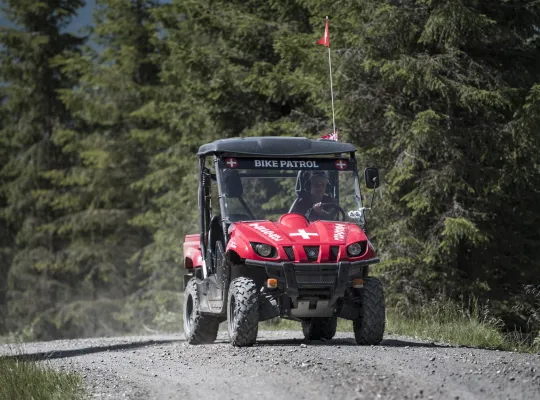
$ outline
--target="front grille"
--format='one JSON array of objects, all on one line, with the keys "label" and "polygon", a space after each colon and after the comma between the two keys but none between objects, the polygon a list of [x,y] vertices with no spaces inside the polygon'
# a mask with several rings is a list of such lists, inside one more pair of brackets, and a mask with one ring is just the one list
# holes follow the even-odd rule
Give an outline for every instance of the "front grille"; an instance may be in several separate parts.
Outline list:
[{"label": "front grille", "polygon": [[361,274],[363,271],[363,267],[359,266],[353,266],[349,268],[348,276],[353,276]]},{"label": "front grille", "polygon": [[307,257],[309,261],[317,261],[319,252],[319,246],[304,246],[304,249]]},{"label": "front grille", "polygon": [[295,260],[294,252],[292,246],[284,246],[284,250],[290,262]]},{"label": "front grille", "polygon": [[338,270],[337,266],[323,266],[315,264],[312,266],[303,266],[295,265],[294,268],[297,282],[300,289],[305,288],[321,288],[334,286],[336,283]]},{"label": "front grille", "polygon": [[339,246],[331,246],[330,249],[330,261],[335,262],[333,261],[337,261],[339,252]]},{"label": "front grille", "polygon": [[335,285],[336,277],[334,276],[302,275],[298,276],[297,274],[297,281],[298,285],[321,286],[331,286]]}]

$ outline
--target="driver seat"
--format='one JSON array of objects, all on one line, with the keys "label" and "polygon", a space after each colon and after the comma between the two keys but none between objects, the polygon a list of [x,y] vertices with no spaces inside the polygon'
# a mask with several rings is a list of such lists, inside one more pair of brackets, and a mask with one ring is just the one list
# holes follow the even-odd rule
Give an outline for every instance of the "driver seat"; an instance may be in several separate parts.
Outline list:
[{"label": "driver seat", "polygon": [[241,179],[238,171],[231,169],[224,169],[222,177],[223,181],[223,185],[222,190],[223,194],[228,198],[236,198],[240,203],[244,209],[248,214],[229,214],[228,216],[231,222],[234,222],[244,220],[253,220],[255,219],[253,215],[242,197],[243,191],[243,187]]}]

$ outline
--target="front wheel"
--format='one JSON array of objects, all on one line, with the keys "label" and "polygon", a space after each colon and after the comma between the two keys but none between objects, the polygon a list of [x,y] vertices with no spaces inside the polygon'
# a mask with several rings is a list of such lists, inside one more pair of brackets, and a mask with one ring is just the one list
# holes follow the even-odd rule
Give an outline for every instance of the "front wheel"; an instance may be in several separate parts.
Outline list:
[{"label": "front wheel", "polygon": [[328,318],[313,318],[309,320],[302,321],[302,328],[305,339],[310,340],[331,340],[335,335],[337,327],[337,316],[333,316]]},{"label": "front wheel", "polygon": [[382,341],[385,328],[385,301],[382,284],[378,279],[369,276],[365,281],[363,289],[363,303],[362,310],[359,317],[353,321],[354,331],[356,342],[361,345],[377,345]]},{"label": "front wheel", "polygon": [[259,303],[257,286],[253,280],[245,277],[239,277],[232,281],[229,289],[227,315],[229,336],[232,344],[239,347],[250,346],[254,344],[256,340],[258,332],[259,312]]},{"label": "front wheel", "polygon": [[186,339],[189,344],[209,344],[214,342],[217,336],[219,325],[219,320],[211,315],[205,315],[200,312],[199,299],[199,292],[194,278],[189,280],[184,292],[183,318],[184,322],[184,331]]}]

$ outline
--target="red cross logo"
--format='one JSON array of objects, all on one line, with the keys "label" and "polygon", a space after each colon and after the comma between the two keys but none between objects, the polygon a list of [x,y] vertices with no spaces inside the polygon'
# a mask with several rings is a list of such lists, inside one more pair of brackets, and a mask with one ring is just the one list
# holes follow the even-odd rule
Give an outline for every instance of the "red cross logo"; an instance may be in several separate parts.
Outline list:
[{"label": "red cross logo", "polygon": [[340,170],[345,170],[347,167],[347,162],[344,160],[339,160],[335,162],[335,164],[336,168]]},{"label": "red cross logo", "polygon": [[296,233],[291,233],[290,236],[300,236],[304,239],[310,239],[310,236],[319,236],[318,233],[311,233],[307,232],[303,229],[298,229],[298,232]]},{"label": "red cross logo", "polygon": [[236,159],[234,158],[228,158],[225,160],[225,164],[230,168],[236,168],[238,165],[238,163]]}]

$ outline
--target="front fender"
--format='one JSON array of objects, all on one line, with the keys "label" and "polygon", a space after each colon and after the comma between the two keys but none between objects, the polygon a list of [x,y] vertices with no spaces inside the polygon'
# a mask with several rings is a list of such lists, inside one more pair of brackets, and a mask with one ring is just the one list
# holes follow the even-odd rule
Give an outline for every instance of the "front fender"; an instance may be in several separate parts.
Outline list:
[{"label": "front fender", "polygon": [[226,248],[226,253],[230,251],[234,251],[240,258],[245,259],[250,258],[254,252],[250,245],[248,241],[233,232],[230,238]]}]

